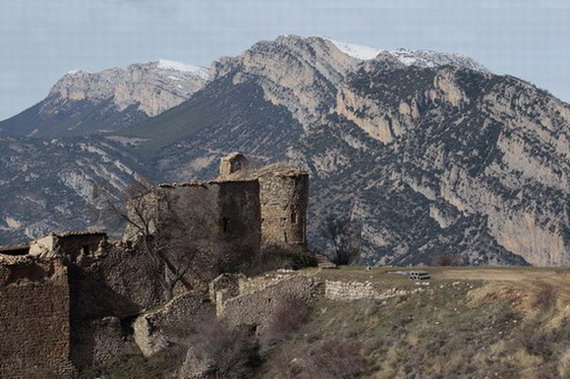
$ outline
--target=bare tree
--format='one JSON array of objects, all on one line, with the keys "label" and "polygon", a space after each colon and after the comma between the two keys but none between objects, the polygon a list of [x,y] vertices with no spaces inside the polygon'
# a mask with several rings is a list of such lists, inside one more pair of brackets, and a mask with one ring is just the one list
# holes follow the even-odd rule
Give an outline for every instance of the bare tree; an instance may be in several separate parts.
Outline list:
[{"label": "bare tree", "polygon": [[354,229],[352,226],[350,217],[345,215],[343,216],[338,216],[330,214],[324,218],[324,221],[320,228],[321,236],[332,243],[334,250],[334,257],[331,258],[333,262],[338,265],[346,265],[351,263],[357,256],[359,252],[359,248],[357,245],[357,240]]},{"label": "bare tree", "polygon": [[163,290],[165,301],[172,299],[176,285],[182,281],[193,266],[200,266],[197,262],[207,248],[199,238],[200,228],[204,227],[205,209],[197,201],[192,208],[180,206],[176,202],[175,198],[144,181],[136,181],[125,190],[125,198],[118,202],[109,202],[109,210],[127,223],[127,237],[134,241],[136,248],[141,250],[151,262],[153,268],[157,275],[156,277]]}]

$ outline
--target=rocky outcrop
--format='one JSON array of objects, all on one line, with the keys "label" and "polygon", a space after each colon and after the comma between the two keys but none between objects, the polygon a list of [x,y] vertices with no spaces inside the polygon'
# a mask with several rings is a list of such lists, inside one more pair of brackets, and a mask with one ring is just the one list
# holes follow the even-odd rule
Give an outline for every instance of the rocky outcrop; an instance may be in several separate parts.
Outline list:
[{"label": "rocky outcrop", "polygon": [[340,83],[346,74],[354,69],[359,60],[343,53],[328,40],[318,37],[305,38],[294,36],[282,36],[273,41],[263,41],[256,44],[239,56],[222,58],[213,63],[211,70],[213,79],[220,78],[231,73],[235,84],[245,81],[254,80],[263,88],[265,98],[273,104],[285,106],[301,122],[308,127],[317,120],[321,119],[323,112],[327,112],[334,103],[334,95],[336,86]]},{"label": "rocky outcrop", "polygon": [[[495,75],[471,61],[452,56],[414,52],[379,52],[362,58],[327,38],[284,36],[272,41],[259,42],[237,57],[219,59],[211,68],[212,79],[186,102],[129,130],[129,137],[113,136],[125,148],[122,157],[116,158],[127,171],[138,172],[140,167],[130,158],[139,154],[153,162],[161,181],[185,181],[191,177],[209,179],[217,174],[217,159],[231,151],[240,151],[262,164],[283,160],[306,169],[311,177],[310,199],[307,230],[310,245],[326,249],[328,244],[320,237],[319,224],[328,214],[349,215],[358,234],[363,264],[430,264],[440,255],[454,255],[461,264],[527,264],[544,265],[567,264],[570,254],[570,215],[568,210],[570,165],[570,106],[526,82],[513,77]],[[23,204],[43,223],[54,223],[57,217],[31,207],[32,200],[45,201],[50,191],[34,191],[30,188],[46,188],[46,181],[38,181],[36,163],[27,163],[18,175],[10,155],[27,156],[27,144],[11,142],[18,150],[1,160],[11,174],[0,176],[0,181],[19,188],[4,195],[9,206],[0,217],[0,226],[13,236],[28,227],[31,232],[40,226],[12,210]],[[83,160],[81,169],[72,163],[56,176],[70,189],[69,199],[92,198],[98,191],[84,175],[89,163]],[[56,151],[49,142],[49,154]],[[61,189],[59,179],[53,185]]]},{"label": "rocky outcrop", "polygon": [[[152,117],[188,99],[190,95],[202,88],[208,77],[208,69],[164,60],[140,64],[132,64],[125,68],[114,68],[95,73],[80,71],[70,72],[57,82],[50,91],[50,96],[55,96],[63,99],[79,101],[84,100],[95,102],[111,99],[119,111],[123,111],[130,106],[134,105],[148,116]],[[53,110],[43,109],[47,113]]]},{"label": "rocky outcrop", "polygon": [[[108,194],[115,196],[120,193],[137,178],[141,177],[144,170],[137,160],[128,155],[123,144],[100,138],[86,137],[78,140],[56,139],[47,141],[39,139],[19,138],[0,139],[0,200],[3,205],[0,209],[0,244],[4,244],[38,238],[50,232],[64,232],[70,230],[85,230],[89,228],[106,229],[105,223],[112,220],[100,213],[105,207],[109,199]],[[115,230],[115,238],[122,230]]]},{"label": "rocky outcrop", "polygon": [[77,136],[125,129],[163,112],[185,101],[194,93],[203,87],[208,77],[208,71],[204,68],[167,61],[157,61],[140,64],[133,64],[125,68],[114,68],[95,73],[83,71],[74,71],[66,74],[53,86],[47,98],[22,113],[0,123],[0,136],[27,136],[34,137]]},{"label": "rocky outcrop", "polygon": [[[311,201],[308,232],[313,243],[321,244],[317,224],[328,213],[349,213],[354,223],[359,225],[363,263],[384,264],[434,263],[434,258],[443,254],[458,255],[462,264],[522,264],[526,262],[538,265],[564,264],[570,253],[567,203],[570,166],[568,162],[569,106],[531,85],[516,78],[494,75],[481,67],[449,61],[406,65],[395,55],[384,53],[364,61],[347,55],[350,59],[336,57],[341,51],[320,39],[289,36],[258,44],[241,56],[221,60],[213,66],[214,79],[253,83],[263,89],[264,97],[287,109],[304,128],[300,139],[280,139],[279,149],[285,145],[287,158],[299,166],[308,168],[311,174]],[[184,149],[206,147],[211,152],[223,146],[230,151],[246,142],[238,136],[231,141],[223,136],[222,128],[215,128],[193,136]],[[256,145],[256,155],[272,160],[274,144]],[[222,121],[226,126],[249,122],[237,112]],[[261,129],[256,138],[266,142],[278,137],[272,130]],[[282,71],[283,62],[294,68],[295,76]],[[211,165],[193,174],[213,172]],[[176,153],[171,149],[169,159]]]}]

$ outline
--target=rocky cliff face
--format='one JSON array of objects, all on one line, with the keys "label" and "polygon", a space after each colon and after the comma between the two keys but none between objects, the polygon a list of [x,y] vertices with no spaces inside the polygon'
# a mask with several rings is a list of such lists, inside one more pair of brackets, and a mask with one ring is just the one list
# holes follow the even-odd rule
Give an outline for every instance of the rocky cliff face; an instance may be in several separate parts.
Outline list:
[{"label": "rocky cliff face", "polygon": [[103,212],[108,204],[106,194],[120,195],[127,186],[145,170],[138,163],[123,152],[124,146],[118,143],[100,138],[58,139],[44,140],[18,137],[0,139],[0,215],[0,244],[8,244],[39,237],[50,232],[61,232],[67,230],[85,230],[89,228],[112,228],[116,221]]},{"label": "rocky cliff face", "polygon": [[[395,52],[357,50],[324,38],[287,36],[259,43],[237,57],[223,58],[213,64],[211,81],[185,102],[112,138],[124,146],[116,158],[135,173],[141,170],[135,157],[144,156],[157,181],[183,181],[192,178],[210,178],[216,175],[218,159],[229,151],[241,151],[263,164],[284,159],[311,171],[309,243],[321,247],[327,245],[318,232],[322,219],[329,214],[350,215],[361,249],[363,262],[378,264],[432,263],[442,255],[451,255],[464,264],[526,264],[544,265],[567,264],[570,259],[570,106],[518,78],[494,75],[469,58],[426,52]],[[18,220],[11,214],[10,225]]]},{"label": "rocky cliff face", "polygon": [[[285,158],[312,171],[311,224],[309,228],[313,241],[319,241],[318,222],[330,211],[350,214],[361,238],[364,261],[382,264],[430,263],[440,255],[457,255],[463,263],[530,263],[538,265],[563,264],[570,258],[568,201],[570,169],[568,151],[569,126],[568,105],[527,83],[512,77],[494,75],[472,61],[437,60],[413,65],[386,51],[366,60],[345,54],[330,41],[318,38],[281,37],[275,41],[259,43],[240,56],[221,60],[214,64],[213,72],[216,82],[226,81],[233,92],[239,86],[257,87],[262,91],[263,99],[253,100],[250,106],[265,107],[264,116],[272,111],[264,101],[291,112],[291,126],[299,125],[302,131],[297,138],[280,138],[269,128],[256,128],[255,143],[238,133],[243,124],[256,124],[256,116],[238,111],[225,115],[220,127],[213,126],[183,138],[185,151],[204,152],[191,158],[174,145],[163,151],[158,167],[179,167],[184,160],[191,161],[191,168],[182,175],[206,176],[213,174],[218,152],[237,149],[255,155],[261,160],[275,160],[277,150],[285,152]],[[178,176],[167,168],[165,176]],[[217,97],[231,91],[226,87]]]},{"label": "rocky cliff face", "polygon": [[89,100],[95,102],[111,99],[120,112],[133,105],[137,105],[137,110],[141,111],[148,116],[153,117],[174,106],[188,99],[190,95],[202,88],[208,77],[208,69],[169,61],[159,60],[159,61],[141,64],[133,64],[125,68],[118,68],[110,69],[97,73],[78,71],[67,73],[51,90],[49,95],[71,100]]},{"label": "rocky cliff face", "polygon": [[203,87],[208,77],[208,69],[169,61],[161,61],[140,64],[133,64],[125,68],[114,68],[95,73],[80,71],[74,71],[66,74],[53,86],[47,98],[35,106],[12,118],[0,123],[0,136],[54,137],[68,135],[74,136],[108,132],[129,127],[149,118],[157,115],[185,101],[194,93]]}]

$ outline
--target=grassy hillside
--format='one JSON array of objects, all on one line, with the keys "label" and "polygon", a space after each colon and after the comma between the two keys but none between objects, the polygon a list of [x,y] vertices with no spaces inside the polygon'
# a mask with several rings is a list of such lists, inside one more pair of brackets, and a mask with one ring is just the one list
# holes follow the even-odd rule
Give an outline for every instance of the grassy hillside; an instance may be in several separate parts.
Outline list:
[{"label": "grassy hillside", "polygon": [[[174,143],[179,142],[197,135],[198,133],[223,126],[229,129],[235,126],[235,116],[247,123],[255,125],[272,114],[271,112],[266,113],[268,108],[275,106],[263,99],[263,92],[258,86],[248,83],[233,85],[230,78],[225,78],[212,83],[189,100],[137,126],[120,133],[122,135],[144,139],[145,141],[138,146],[137,150],[140,155],[148,158],[157,154],[161,149]],[[259,127],[264,127],[260,123]]]},{"label": "grassy hillside", "polygon": [[[570,274],[565,271],[537,269],[506,268],[454,269],[433,268],[428,270],[433,276],[428,285],[420,284],[426,290],[381,301],[363,300],[340,302],[323,299],[315,306],[304,324],[280,344],[266,350],[266,360],[257,377],[316,377],[319,372],[323,377],[428,378],[468,377],[473,378],[496,377],[509,378],[566,377],[570,376],[570,327],[569,292]],[[360,269],[348,268],[317,275],[329,279],[380,281],[387,286],[394,286],[400,289],[418,287],[418,284],[402,277],[386,273],[384,269],[370,272]]]},{"label": "grassy hillside", "polygon": [[[368,282],[386,289],[396,289],[407,293],[379,300],[365,299],[350,301],[333,301],[322,297],[314,306],[306,308],[300,303],[292,303],[276,316],[274,325],[264,335],[234,338],[227,337],[243,329],[217,328],[214,333],[199,331],[189,348],[216,354],[213,362],[237,362],[235,367],[228,366],[223,377],[234,378],[487,378],[570,378],[570,271],[565,269],[519,268],[426,268],[432,276],[432,280],[419,282],[409,280],[406,276],[389,273],[395,268],[375,268],[369,271],[361,267],[344,267],[338,270],[308,269],[301,271],[301,275],[332,281]],[[112,377],[162,377],[177,370],[184,358],[185,350],[178,345],[147,360],[135,355],[120,357],[113,366],[99,369],[98,374],[106,373]],[[252,351],[252,343],[258,345]]]}]

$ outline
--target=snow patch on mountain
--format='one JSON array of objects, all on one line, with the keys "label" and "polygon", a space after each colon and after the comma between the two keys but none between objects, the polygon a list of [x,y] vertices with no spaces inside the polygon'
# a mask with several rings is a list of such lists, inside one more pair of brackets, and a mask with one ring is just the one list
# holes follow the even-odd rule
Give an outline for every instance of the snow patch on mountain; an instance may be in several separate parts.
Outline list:
[{"label": "snow patch on mountain", "polygon": [[333,43],[339,50],[348,55],[358,59],[365,60],[369,60],[374,58],[384,50],[376,48],[365,46],[348,43],[334,40],[326,37],[321,37]]},{"label": "snow patch on mountain", "polygon": [[156,62],[158,69],[166,70],[183,72],[192,73],[202,78],[207,79],[209,71],[207,68],[174,61],[160,59]]},{"label": "snow patch on mountain", "polygon": [[463,55],[450,53],[443,53],[427,50],[410,50],[406,49],[390,50],[386,50],[343,42],[334,40],[327,37],[321,37],[333,43],[339,50],[348,55],[361,60],[370,60],[375,58],[381,53],[385,52],[393,56],[402,63],[408,66],[431,67],[446,65],[452,65],[466,68],[481,72],[490,73],[488,69],[471,58]]},{"label": "snow patch on mountain", "polygon": [[386,51],[405,65],[411,66],[428,67],[433,67],[445,65],[451,65],[463,67],[477,71],[488,73],[491,73],[488,69],[468,56],[450,53],[441,53],[428,50],[419,50],[397,49],[399,50]]}]

